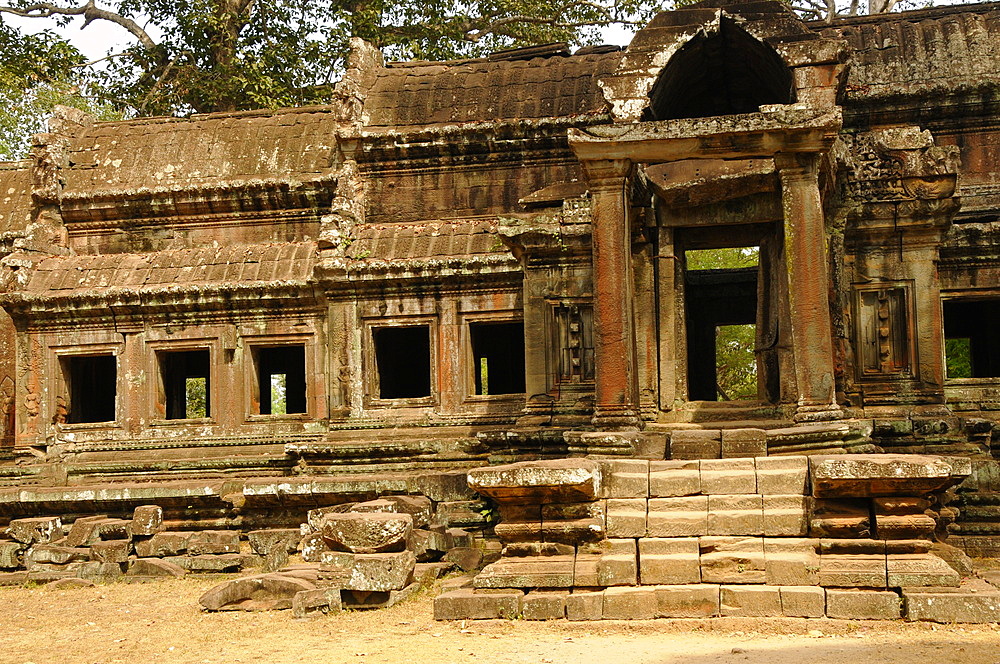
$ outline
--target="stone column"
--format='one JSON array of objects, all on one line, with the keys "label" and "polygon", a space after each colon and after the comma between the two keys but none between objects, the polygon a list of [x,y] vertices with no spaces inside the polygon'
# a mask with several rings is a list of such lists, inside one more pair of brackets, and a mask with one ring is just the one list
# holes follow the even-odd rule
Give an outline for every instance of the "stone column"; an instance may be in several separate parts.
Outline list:
[{"label": "stone column", "polygon": [[824,217],[818,182],[819,154],[785,153],[775,155],[775,164],[780,173],[784,222],[786,269],[798,402],[796,421],[821,421],[841,418],[842,414],[835,402],[834,358],[830,312],[828,262]]},{"label": "stone column", "polygon": [[592,422],[597,427],[608,430],[637,430],[640,425],[638,397],[637,365],[633,313],[633,278],[631,262],[631,232],[626,199],[627,178],[633,165],[627,160],[593,160],[584,162],[592,201],[592,239],[594,294],[595,370],[595,410]]}]

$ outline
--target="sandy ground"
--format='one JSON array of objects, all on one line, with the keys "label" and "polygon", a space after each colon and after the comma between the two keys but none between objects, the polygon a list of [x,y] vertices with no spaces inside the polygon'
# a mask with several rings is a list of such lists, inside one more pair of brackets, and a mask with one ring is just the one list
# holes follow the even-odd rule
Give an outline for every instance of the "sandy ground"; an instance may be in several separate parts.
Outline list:
[{"label": "sandy ground", "polygon": [[428,591],[405,603],[382,611],[350,612],[296,621],[289,611],[258,613],[229,612],[210,614],[199,611],[196,599],[217,580],[171,580],[139,585],[116,584],[83,589],[54,591],[43,588],[0,588],[0,663],[60,664],[125,662],[238,663],[362,662],[380,664],[495,662],[522,664],[579,664],[583,662],[635,664],[798,664],[870,664],[923,663],[1000,664],[1000,627],[993,625],[960,626],[919,623],[784,619],[743,619],[571,622],[487,621],[443,623],[432,620],[432,592]]}]

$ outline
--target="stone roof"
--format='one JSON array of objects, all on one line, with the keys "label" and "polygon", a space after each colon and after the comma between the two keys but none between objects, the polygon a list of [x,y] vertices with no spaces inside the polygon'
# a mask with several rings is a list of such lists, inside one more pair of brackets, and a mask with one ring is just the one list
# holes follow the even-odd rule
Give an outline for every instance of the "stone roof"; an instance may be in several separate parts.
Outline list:
[{"label": "stone roof", "polygon": [[335,168],[337,116],[331,107],[305,107],[278,111],[198,115],[187,118],[154,118],[121,122],[101,122],[86,128],[70,145],[65,193],[71,197],[97,193],[210,188],[215,185],[256,181],[310,181],[327,175]]},{"label": "stone roof", "polygon": [[212,248],[169,250],[143,254],[86,255],[66,257],[53,257],[42,260],[33,271],[25,291],[34,295],[55,296],[73,295],[78,293],[97,294],[110,289],[127,289],[132,292],[158,288],[236,284],[242,285],[263,282],[306,281],[311,278],[316,259],[316,243],[298,243],[231,246]]},{"label": "stone roof", "polygon": [[31,220],[32,208],[30,162],[26,161],[5,163],[0,162],[0,232],[22,231]]},{"label": "stone roof", "polygon": [[381,71],[365,102],[368,126],[382,127],[561,117],[605,112],[605,103],[597,79],[613,72],[621,59],[622,52],[614,50],[609,52],[589,53],[578,55],[554,55],[521,60],[480,60],[391,66]]},{"label": "stone roof", "polygon": [[915,95],[925,91],[948,92],[989,82],[995,85],[1000,82],[1000,2],[976,5],[939,7],[934,9],[838,20],[834,26],[812,26],[826,37],[846,39],[852,52],[848,80],[848,98],[861,100],[882,97]]},{"label": "stone roof", "polygon": [[451,221],[445,222],[412,224],[400,223],[368,224],[354,228],[352,241],[347,253],[349,257],[358,260],[370,260],[385,261],[464,257],[488,254],[506,254],[507,250],[500,241],[493,224],[487,221]]}]

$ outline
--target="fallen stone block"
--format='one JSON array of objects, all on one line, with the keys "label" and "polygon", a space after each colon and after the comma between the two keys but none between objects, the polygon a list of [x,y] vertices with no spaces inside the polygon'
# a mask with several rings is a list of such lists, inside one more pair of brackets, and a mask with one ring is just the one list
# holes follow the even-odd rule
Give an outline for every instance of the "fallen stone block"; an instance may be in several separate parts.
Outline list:
[{"label": "fallen stone block", "polygon": [[818,455],[810,457],[810,472],[814,497],[921,496],[944,489],[964,478],[964,467],[943,457],[907,454],[850,454],[846,455]]},{"label": "fallen stone block", "polygon": [[294,618],[305,618],[317,615],[322,615],[332,612],[338,612],[342,610],[341,593],[339,589],[327,588],[317,588],[312,590],[302,590],[293,595],[292,602],[292,609]]},{"label": "fallen stone block", "polygon": [[443,562],[416,562],[413,574],[413,581],[421,586],[426,586],[435,580],[440,578],[455,568],[451,563]]},{"label": "fallen stone block", "polygon": [[763,585],[722,585],[720,589],[720,612],[722,616],[767,617],[782,616],[782,609],[779,587]]},{"label": "fallen stone block", "polygon": [[819,618],[825,616],[826,602],[826,594],[824,588],[813,586],[781,586],[779,589],[782,615],[788,617]]},{"label": "fallen stone block", "polygon": [[70,547],[80,547],[91,544],[94,540],[100,538],[92,536],[98,522],[109,520],[106,515],[96,515],[98,516],[81,517],[75,520],[71,526],[64,545]]},{"label": "fallen stone block", "polygon": [[462,527],[481,528],[489,524],[492,517],[490,503],[480,500],[467,500],[465,501],[452,501],[437,503],[432,525],[448,528],[453,527]]},{"label": "fallen stone block", "polygon": [[70,590],[82,588],[95,587],[94,581],[77,577],[68,577],[51,581],[45,584],[44,588],[51,591],[62,590]]},{"label": "fallen stone block", "polygon": [[28,545],[20,541],[0,541],[0,569],[15,569],[23,566],[24,562],[24,554]]},{"label": "fallen stone block", "polygon": [[705,618],[720,615],[720,586],[711,584],[691,584],[689,585],[669,585],[657,586],[655,590],[657,605],[656,617],[665,618]]},{"label": "fallen stone block", "polygon": [[342,607],[347,610],[364,610],[388,608],[413,596],[419,590],[420,586],[414,582],[402,589],[387,591],[363,591],[341,590]]},{"label": "fallen stone block", "polygon": [[766,582],[765,560],[762,538],[720,537],[699,537],[699,545],[701,553],[701,578],[704,583],[733,584],[733,583],[762,584]]},{"label": "fallen stone block", "polygon": [[110,540],[94,543],[90,548],[92,560],[108,563],[122,563],[127,562],[132,552],[132,543],[128,540]]},{"label": "fallen stone block", "polygon": [[905,619],[914,621],[918,620],[942,623],[987,623],[1000,622],[1000,591],[980,579],[968,579],[958,588],[929,588],[901,589],[905,607]]},{"label": "fallen stone block", "polygon": [[247,536],[251,550],[260,555],[265,556],[277,548],[281,548],[287,553],[296,553],[301,537],[300,530],[296,528],[287,528],[285,529],[266,529],[250,531]]},{"label": "fallen stone block", "polygon": [[82,547],[73,547],[44,544],[37,544],[30,548],[25,556],[25,565],[41,563],[61,565],[73,562],[81,562],[90,560],[90,549]]},{"label": "fallen stone block", "polygon": [[26,583],[28,579],[28,572],[26,571],[10,572],[0,572],[0,587],[22,585]]},{"label": "fallen stone block", "polygon": [[474,584],[475,588],[571,588],[574,584],[574,556],[540,556],[538,557],[504,558],[487,566],[475,577]]},{"label": "fallen stone block", "polygon": [[315,585],[301,579],[275,574],[268,574],[234,579],[215,586],[200,597],[199,603],[204,610],[211,611],[241,610],[246,611],[279,610],[292,608],[294,597],[299,592],[315,590]]},{"label": "fallen stone block", "polygon": [[434,601],[434,619],[439,620],[512,619],[521,615],[521,604],[524,593],[518,590],[494,591],[479,591],[468,589],[457,589],[440,594]]},{"label": "fallen stone block", "polygon": [[700,462],[701,488],[702,493],[711,495],[734,494],[756,494],[756,475],[754,459],[704,459]]},{"label": "fallen stone block", "polygon": [[347,590],[384,592],[404,589],[412,580],[416,561],[412,552],[405,551],[398,553],[370,554],[353,554],[353,563],[350,576],[341,588]]},{"label": "fallen stone block", "polygon": [[306,534],[300,541],[299,549],[300,548],[302,560],[309,563],[316,563],[320,562],[322,552],[330,550],[321,534],[319,532]]},{"label": "fallen stone block", "polygon": [[385,496],[375,500],[358,503],[352,506],[349,511],[361,513],[369,512],[382,512],[404,514],[408,514],[413,518],[413,528],[421,528],[427,526],[431,521],[433,506],[431,501],[423,496]]},{"label": "fallen stone block", "polygon": [[407,514],[381,513],[344,513],[342,514],[329,514],[324,517],[320,531],[324,539],[332,549],[356,553],[384,553],[401,551],[406,548],[406,543],[412,529],[412,517]]},{"label": "fallen stone block", "polygon": [[187,550],[190,555],[195,556],[207,554],[224,554],[240,552],[240,535],[239,531],[217,530],[206,530],[193,532],[187,540]]},{"label": "fallen stone block", "polygon": [[13,540],[26,544],[49,543],[53,540],[62,537],[63,533],[62,523],[60,517],[35,517],[31,518],[14,519],[10,521],[5,531]]},{"label": "fallen stone block", "polygon": [[895,620],[901,617],[901,599],[897,593],[890,591],[827,588],[826,593],[826,613],[828,618],[847,619],[862,619]]},{"label": "fallen stone block", "polygon": [[210,554],[164,557],[165,560],[192,572],[234,572],[253,565],[253,556],[235,553],[227,554]]},{"label": "fallen stone block", "polygon": [[648,509],[646,525],[646,532],[649,537],[682,537],[699,536],[708,534],[709,504],[709,496],[688,496],[690,497],[651,498],[648,502]]},{"label": "fallen stone block", "polygon": [[164,531],[154,534],[149,540],[137,540],[134,544],[136,555],[141,558],[153,558],[175,556],[185,553],[188,549],[188,542],[193,533],[185,531]]},{"label": "fallen stone block", "polygon": [[133,517],[129,526],[129,531],[132,536],[151,536],[163,529],[163,515],[162,508],[157,505],[143,505],[136,508],[133,513]]},{"label": "fallen stone block", "polygon": [[566,618],[566,603],[569,596],[569,591],[545,591],[537,590],[525,594],[522,600],[522,617],[526,620],[554,620]]},{"label": "fallen stone block", "polygon": [[698,538],[643,538],[638,540],[639,568],[639,582],[643,585],[672,585],[701,583],[701,574]]},{"label": "fallen stone block", "polygon": [[656,617],[658,609],[658,603],[655,589],[651,587],[643,587],[617,587],[609,588],[604,591],[603,614],[604,619],[630,620],[635,619],[651,619]]},{"label": "fallen stone block", "polygon": [[451,539],[445,533],[424,529],[412,529],[408,541],[407,548],[414,552],[418,562],[425,562],[438,560],[448,551],[452,548]]},{"label": "fallen stone block", "polygon": [[649,467],[649,495],[654,498],[661,497],[679,497],[695,495],[701,493],[701,485],[699,465],[698,460],[678,460],[674,461],[651,461]]},{"label": "fallen stone block", "polygon": [[547,502],[560,503],[592,501],[598,497],[601,479],[598,464],[592,460],[582,459],[559,459],[561,460],[532,461],[473,469],[468,472],[469,487],[482,494],[496,499],[501,502],[539,504]]},{"label": "fallen stone block", "polygon": [[84,579],[90,580],[96,583],[111,583],[119,580],[123,576],[122,565],[118,563],[106,562],[91,561],[83,563],[77,571],[77,576]]},{"label": "fallen stone block", "polygon": [[455,547],[447,552],[444,556],[443,560],[456,566],[466,572],[472,572],[479,569],[483,563],[483,552],[481,549],[468,547]]},{"label": "fallen stone block", "polygon": [[141,558],[131,561],[125,576],[129,577],[174,578],[179,578],[187,574],[187,570],[169,561],[156,558]]}]

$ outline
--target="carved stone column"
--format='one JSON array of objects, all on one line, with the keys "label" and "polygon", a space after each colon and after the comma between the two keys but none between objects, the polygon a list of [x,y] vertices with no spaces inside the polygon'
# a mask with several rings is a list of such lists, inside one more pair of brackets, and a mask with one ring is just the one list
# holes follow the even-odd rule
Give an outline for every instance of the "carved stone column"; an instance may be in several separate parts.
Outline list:
[{"label": "carved stone column", "polygon": [[636,351],[633,314],[633,279],[631,263],[631,232],[626,199],[627,178],[632,168],[631,161],[624,159],[584,161],[584,166],[592,199],[592,238],[594,289],[595,370],[595,413],[592,421],[595,426],[608,430],[636,430],[640,427]]},{"label": "carved stone column", "polygon": [[797,421],[813,421],[837,419],[843,416],[835,401],[834,359],[829,297],[828,261],[823,209],[818,183],[819,155],[815,153],[784,153],[775,156],[775,163],[780,173],[784,221],[786,268],[792,337],[798,398]]}]

